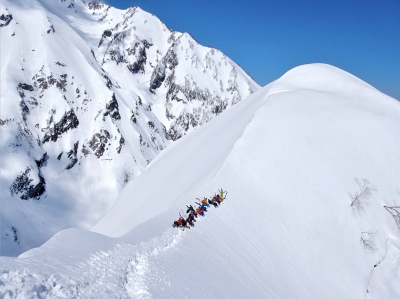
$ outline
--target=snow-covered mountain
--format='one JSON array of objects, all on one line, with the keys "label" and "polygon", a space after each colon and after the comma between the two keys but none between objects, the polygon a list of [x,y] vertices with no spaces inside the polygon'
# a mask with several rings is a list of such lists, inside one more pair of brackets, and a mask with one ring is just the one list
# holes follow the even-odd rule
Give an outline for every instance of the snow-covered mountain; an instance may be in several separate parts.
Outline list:
[{"label": "snow-covered mountain", "polygon": [[40,245],[61,229],[72,227],[88,229],[101,218],[114,201],[125,184],[143,171],[152,160],[173,141],[209,121],[259,88],[257,84],[237,65],[218,50],[201,46],[189,34],[173,31],[154,16],[135,7],[122,11],[98,2],[86,3],[80,0],[5,0],[0,3],[1,64],[0,156],[1,177],[0,181],[1,199],[1,239],[0,254],[5,255],[17,255],[26,250]]},{"label": "snow-covered mountain", "polygon": [[[40,248],[31,250],[16,258],[1,257],[0,294],[13,298],[275,298],[283,299],[326,298],[400,298],[400,223],[399,219],[400,145],[400,104],[352,75],[328,65],[314,64],[295,68],[194,132],[175,142],[155,158],[146,170],[127,184],[110,210],[90,231],[72,229],[61,231]],[[186,204],[193,204],[196,197],[211,196],[221,187],[228,190],[228,197],[220,207],[210,209],[204,218],[198,219],[193,229],[183,231],[169,227]]]}]

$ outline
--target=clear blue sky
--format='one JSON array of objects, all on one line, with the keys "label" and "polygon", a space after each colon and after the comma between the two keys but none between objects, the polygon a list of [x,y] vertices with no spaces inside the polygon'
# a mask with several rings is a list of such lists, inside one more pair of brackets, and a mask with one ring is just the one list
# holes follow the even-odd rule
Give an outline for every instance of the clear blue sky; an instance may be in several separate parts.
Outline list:
[{"label": "clear blue sky", "polygon": [[388,95],[400,100],[400,0],[249,0],[245,1],[209,0],[196,1],[190,0],[105,0],[109,5],[122,9],[132,6],[138,6],[160,18],[171,29],[189,33],[203,45],[217,48],[226,54],[252,76],[257,83],[263,86],[279,77],[291,68],[303,64],[318,62],[331,64],[355,75]]}]

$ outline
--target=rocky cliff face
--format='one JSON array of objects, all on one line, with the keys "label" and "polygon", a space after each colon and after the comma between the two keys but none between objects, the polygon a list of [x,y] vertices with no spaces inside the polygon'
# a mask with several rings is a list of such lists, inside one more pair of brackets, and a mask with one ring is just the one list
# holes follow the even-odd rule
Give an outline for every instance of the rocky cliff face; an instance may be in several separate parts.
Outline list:
[{"label": "rocky cliff face", "polygon": [[[235,104],[255,91],[258,87],[249,76],[221,52],[215,49],[202,46],[188,34],[173,31],[155,17],[143,11],[137,7],[132,7],[122,14],[122,20],[104,30],[97,48],[97,55],[103,67],[109,71],[117,82],[124,81],[119,77],[121,73],[127,76],[126,70],[130,72],[129,77],[141,83],[145,89],[141,94],[153,103],[164,108],[154,112],[167,128],[167,138],[175,140],[181,137],[196,127],[209,121],[227,108]],[[108,16],[103,15],[99,20],[103,22],[107,20]],[[113,9],[102,8],[108,12]],[[122,88],[129,88],[121,83]]]},{"label": "rocky cliff face", "polygon": [[1,70],[0,153],[2,157],[0,186],[2,194],[1,205],[1,255],[14,255],[41,244],[59,230],[68,227],[88,228],[101,218],[126,183],[141,172],[168,144],[207,122],[257,89],[258,85],[238,66],[218,50],[201,46],[188,34],[173,31],[154,16],[135,7],[122,11],[101,3],[94,2],[55,0],[5,1],[1,3],[0,27],[1,39]]}]

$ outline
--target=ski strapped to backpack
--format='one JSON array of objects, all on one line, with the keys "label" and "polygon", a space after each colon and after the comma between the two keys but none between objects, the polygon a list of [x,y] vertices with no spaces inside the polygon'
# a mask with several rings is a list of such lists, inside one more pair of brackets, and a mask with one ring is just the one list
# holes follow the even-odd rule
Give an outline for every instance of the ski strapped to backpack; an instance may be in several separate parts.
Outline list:
[{"label": "ski strapped to backpack", "polygon": [[206,209],[212,206],[216,208],[226,199],[228,192],[221,188],[213,197],[209,198],[205,197],[202,199],[196,198],[195,204],[199,207],[195,208],[191,205],[186,205],[187,211],[186,209],[186,216],[181,216],[185,213],[183,209],[181,214],[179,212],[179,219],[174,221],[172,227],[179,228],[183,230],[186,228],[190,229],[190,227],[194,227],[194,222],[196,222],[196,217],[200,216],[204,217],[206,212],[209,211]]}]

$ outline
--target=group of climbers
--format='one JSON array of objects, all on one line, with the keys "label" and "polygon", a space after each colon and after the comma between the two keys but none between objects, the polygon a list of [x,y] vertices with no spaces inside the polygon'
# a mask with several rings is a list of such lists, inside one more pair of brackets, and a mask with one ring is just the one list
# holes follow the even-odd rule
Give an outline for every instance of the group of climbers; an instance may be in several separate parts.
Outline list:
[{"label": "group of climbers", "polygon": [[221,188],[216,195],[209,199],[205,196],[202,200],[198,199],[195,203],[199,207],[195,208],[191,205],[186,205],[187,208],[186,213],[186,217],[183,217],[180,213],[180,218],[177,220],[175,220],[172,226],[175,227],[180,228],[183,230],[186,228],[190,229],[190,227],[194,227],[194,222],[196,222],[196,217],[200,216],[204,217],[208,207],[209,208],[211,204],[216,208],[226,199],[227,191],[225,191]]}]

